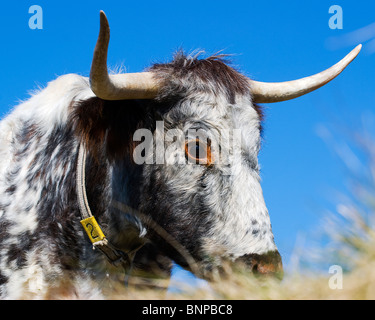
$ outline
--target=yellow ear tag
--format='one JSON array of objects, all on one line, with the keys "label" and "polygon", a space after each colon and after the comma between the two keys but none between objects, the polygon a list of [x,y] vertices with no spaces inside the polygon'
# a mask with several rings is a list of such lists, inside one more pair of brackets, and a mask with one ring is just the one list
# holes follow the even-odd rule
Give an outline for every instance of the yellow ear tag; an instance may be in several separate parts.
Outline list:
[{"label": "yellow ear tag", "polygon": [[94,216],[91,217],[87,218],[80,221],[82,225],[90,239],[92,243],[94,243],[102,240],[105,239],[105,236],[98,224]]}]

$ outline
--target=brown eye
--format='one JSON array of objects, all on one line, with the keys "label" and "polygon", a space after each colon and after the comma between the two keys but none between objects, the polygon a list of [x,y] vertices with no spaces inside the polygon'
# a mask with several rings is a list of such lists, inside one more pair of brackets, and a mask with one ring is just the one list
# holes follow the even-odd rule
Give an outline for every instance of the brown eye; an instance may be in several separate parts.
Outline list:
[{"label": "brown eye", "polygon": [[211,165],[213,161],[211,153],[211,147],[210,143],[205,144],[198,139],[194,140],[186,141],[185,146],[185,155],[189,162],[197,164]]}]

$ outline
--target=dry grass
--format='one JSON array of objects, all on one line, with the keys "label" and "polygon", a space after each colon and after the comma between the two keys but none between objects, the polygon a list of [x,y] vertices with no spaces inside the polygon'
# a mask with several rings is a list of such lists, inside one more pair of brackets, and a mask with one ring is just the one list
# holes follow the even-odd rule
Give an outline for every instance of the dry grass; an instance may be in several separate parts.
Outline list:
[{"label": "dry grass", "polygon": [[[334,258],[337,263],[343,267],[342,289],[335,289],[330,287],[330,278],[334,274],[329,274],[328,269],[324,272],[313,272],[308,268],[290,273],[286,273],[282,281],[270,278],[258,278],[250,274],[243,268],[236,266],[227,266],[227,277],[210,283],[203,287],[193,289],[183,283],[172,285],[181,289],[178,293],[150,290],[121,289],[113,291],[111,299],[185,299],[194,300],[198,299],[243,300],[262,300],[266,299],[279,300],[293,300],[297,299],[320,300],[344,299],[348,300],[363,299],[370,300],[375,299],[375,233],[373,228],[368,225],[358,212],[353,211],[351,215],[330,218],[329,227],[332,242],[325,248],[316,248],[314,257],[319,256],[322,260]],[[168,281],[159,281],[160,287],[168,288],[170,284]],[[309,255],[310,263],[316,263],[316,259]]]}]

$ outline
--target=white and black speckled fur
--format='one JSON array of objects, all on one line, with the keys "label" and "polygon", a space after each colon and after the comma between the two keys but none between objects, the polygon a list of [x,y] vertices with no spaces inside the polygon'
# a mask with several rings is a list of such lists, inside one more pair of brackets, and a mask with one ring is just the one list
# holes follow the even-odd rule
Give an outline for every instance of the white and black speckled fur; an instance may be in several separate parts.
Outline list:
[{"label": "white and black speckled fur", "polygon": [[[261,139],[261,111],[252,102],[245,78],[224,63],[220,58],[214,57],[203,60],[178,54],[172,63],[155,65],[149,69],[165,84],[156,100],[104,101],[94,96],[86,78],[76,75],[66,75],[59,78],[15,108],[0,124],[0,297],[9,299],[32,298],[103,298],[102,283],[113,269],[99,252],[94,251],[80,224],[80,216],[75,188],[76,168],[78,145],[81,138],[87,143],[89,153],[86,183],[89,202],[95,216],[109,240],[121,249],[128,250],[144,244],[135,257],[134,266],[148,271],[157,266],[159,273],[168,276],[172,259],[189,268],[183,257],[153,230],[146,220],[154,221],[178,241],[201,266],[202,270],[211,270],[220,264],[222,259],[235,259],[277,251],[274,241],[269,217],[261,191],[257,156]],[[179,129],[185,132],[192,128],[206,130],[212,139],[218,139],[221,131],[241,129],[241,145],[237,145],[241,155],[230,167],[230,175],[224,174],[229,164],[217,164],[206,166],[186,164],[136,165],[131,158],[135,147],[132,137],[137,128],[151,129],[156,139],[163,135],[154,128],[156,120],[163,121],[165,130]],[[139,211],[148,218],[140,217],[116,209],[110,204],[113,199]],[[177,150],[173,157],[184,157],[184,150]]]}]

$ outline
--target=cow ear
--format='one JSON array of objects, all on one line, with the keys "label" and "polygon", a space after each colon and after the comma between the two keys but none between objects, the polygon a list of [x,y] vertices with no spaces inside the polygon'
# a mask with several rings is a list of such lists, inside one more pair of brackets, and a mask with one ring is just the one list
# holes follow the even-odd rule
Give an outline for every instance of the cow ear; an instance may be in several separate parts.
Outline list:
[{"label": "cow ear", "polygon": [[73,105],[73,109],[71,113],[71,120],[75,133],[85,144],[91,154],[99,158],[103,151],[110,161],[120,157],[132,156],[134,148],[133,134],[139,128],[144,127],[144,119],[146,119],[145,107],[146,101],[142,102],[137,100],[128,100],[110,101],[101,99],[97,97],[93,97],[86,100],[80,101]]}]

